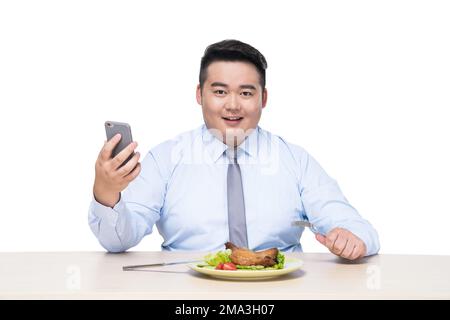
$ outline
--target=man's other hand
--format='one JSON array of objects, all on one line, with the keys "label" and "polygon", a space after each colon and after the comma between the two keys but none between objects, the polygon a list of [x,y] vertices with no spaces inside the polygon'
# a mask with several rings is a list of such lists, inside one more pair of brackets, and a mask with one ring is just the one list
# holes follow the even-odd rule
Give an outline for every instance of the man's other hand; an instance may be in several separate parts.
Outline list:
[{"label": "man's other hand", "polygon": [[359,238],[351,232],[345,229],[341,228],[334,228],[325,236],[320,234],[316,234],[316,238],[320,243],[328,248],[330,252],[340,257],[350,260],[355,260],[364,257],[366,254],[366,246],[364,242]]},{"label": "man's other hand", "polygon": [[137,151],[134,156],[124,165],[120,167],[123,162],[132,154],[137,146],[137,142],[132,142],[113,158],[111,158],[112,152],[121,139],[120,133],[105,143],[98,156],[95,166],[95,179],[93,191],[95,199],[100,203],[113,208],[120,198],[120,192],[124,190],[132,180],[133,180],[139,175],[141,168],[139,161],[140,154]]}]

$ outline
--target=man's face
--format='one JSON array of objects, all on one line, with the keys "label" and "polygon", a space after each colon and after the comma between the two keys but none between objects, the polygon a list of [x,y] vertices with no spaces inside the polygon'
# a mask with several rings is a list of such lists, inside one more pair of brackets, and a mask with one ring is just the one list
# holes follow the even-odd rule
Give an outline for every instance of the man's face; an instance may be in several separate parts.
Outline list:
[{"label": "man's face", "polygon": [[[262,111],[266,104],[267,98],[267,90],[262,90],[260,83],[259,73],[254,65],[244,62],[217,61],[210,64],[207,69],[207,75],[202,90],[198,84],[197,91],[197,101],[202,107],[203,115],[206,126],[217,136],[220,134],[220,138],[224,143],[238,145],[244,140],[247,135],[251,133],[250,129],[256,128],[260,119]],[[235,137],[233,140],[228,137]]]}]

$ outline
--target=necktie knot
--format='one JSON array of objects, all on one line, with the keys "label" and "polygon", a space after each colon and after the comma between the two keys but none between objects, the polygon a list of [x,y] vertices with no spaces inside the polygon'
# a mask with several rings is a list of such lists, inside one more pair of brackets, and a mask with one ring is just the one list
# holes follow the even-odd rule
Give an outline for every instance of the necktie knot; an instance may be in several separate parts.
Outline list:
[{"label": "necktie knot", "polygon": [[226,150],[226,154],[231,163],[237,164],[237,148],[231,148],[231,147]]}]

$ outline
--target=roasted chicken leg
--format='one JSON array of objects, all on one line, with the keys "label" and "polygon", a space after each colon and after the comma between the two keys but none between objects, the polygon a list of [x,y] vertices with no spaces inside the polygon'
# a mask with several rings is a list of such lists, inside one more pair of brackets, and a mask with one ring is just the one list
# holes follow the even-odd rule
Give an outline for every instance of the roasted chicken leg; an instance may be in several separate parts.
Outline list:
[{"label": "roasted chicken leg", "polygon": [[231,249],[232,251],[230,258],[233,263],[237,265],[247,266],[260,265],[267,267],[274,266],[277,262],[278,248],[273,248],[261,251],[255,252],[245,248],[240,248],[228,241],[225,245],[226,249]]}]

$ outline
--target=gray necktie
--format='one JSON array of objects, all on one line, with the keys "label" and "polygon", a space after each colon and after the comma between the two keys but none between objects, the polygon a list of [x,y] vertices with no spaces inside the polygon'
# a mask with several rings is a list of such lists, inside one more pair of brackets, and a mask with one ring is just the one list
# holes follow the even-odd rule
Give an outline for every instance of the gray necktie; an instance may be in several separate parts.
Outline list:
[{"label": "gray necktie", "polygon": [[232,243],[239,247],[243,247],[248,248],[247,231],[245,213],[245,207],[241,174],[240,168],[237,162],[237,149],[227,149],[226,153],[230,161],[228,166],[227,181],[228,216],[229,232],[229,238]]}]

